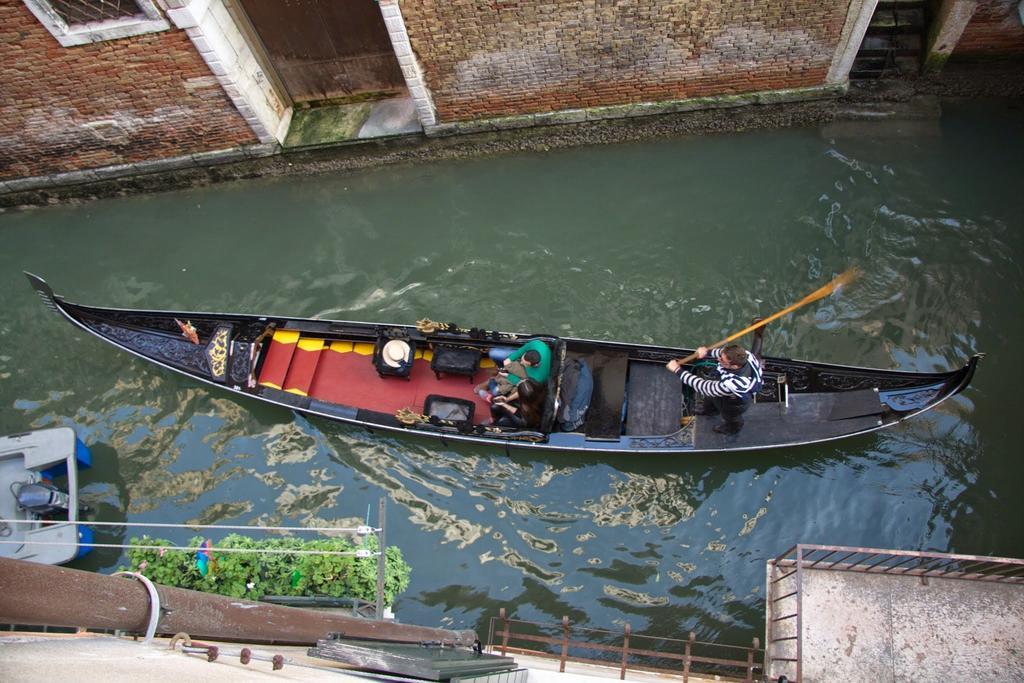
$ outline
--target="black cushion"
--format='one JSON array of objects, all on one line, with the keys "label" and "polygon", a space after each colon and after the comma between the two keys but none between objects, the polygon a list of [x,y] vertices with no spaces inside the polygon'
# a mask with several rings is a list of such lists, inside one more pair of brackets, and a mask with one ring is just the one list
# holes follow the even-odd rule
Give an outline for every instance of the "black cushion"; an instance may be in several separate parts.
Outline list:
[{"label": "black cushion", "polygon": [[384,361],[382,353],[384,345],[393,338],[385,336],[379,336],[375,345],[372,360],[374,366],[377,371],[379,376],[383,377],[387,376],[402,377],[408,378],[412,370],[416,347],[414,341],[410,339],[401,339],[409,345],[409,354],[406,361],[397,367],[390,366]]},{"label": "black cushion", "polygon": [[481,358],[481,353],[477,350],[450,346],[438,345],[434,348],[431,363],[431,368],[436,374],[441,372],[467,375],[471,377],[478,371]]},{"label": "black cushion", "polygon": [[438,395],[428,395],[424,403],[424,413],[429,416],[454,422],[472,422],[475,408],[475,403],[469,400]]}]

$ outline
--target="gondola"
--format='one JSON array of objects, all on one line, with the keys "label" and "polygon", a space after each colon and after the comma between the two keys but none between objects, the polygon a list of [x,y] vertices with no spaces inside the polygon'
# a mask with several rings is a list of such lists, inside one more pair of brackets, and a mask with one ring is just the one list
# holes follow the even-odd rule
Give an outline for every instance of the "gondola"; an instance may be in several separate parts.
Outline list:
[{"label": "gondola", "polygon": [[[685,349],[543,335],[515,334],[420,321],[415,326],[257,315],[97,308],[68,302],[39,277],[25,273],[44,304],[80,328],[147,361],[224,390],[304,413],[376,430],[423,435],[443,440],[557,451],[670,454],[768,449],[823,442],[882,429],[925,411],[968,387],[982,354],[975,355],[961,369],[939,373],[919,373],[846,366],[763,356],[764,380],[739,434],[720,434],[712,430],[717,418],[695,415],[694,397],[681,390],[679,379],[665,369],[665,363],[688,353]],[[493,372],[488,350],[518,346],[540,339],[551,349],[552,367],[540,429],[491,426],[489,405],[473,389]],[[592,378],[592,390],[579,419],[563,420],[566,405],[581,406],[580,396],[569,395],[568,368],[581,369]],[[396,345],[407,357],[389,358]]]}]

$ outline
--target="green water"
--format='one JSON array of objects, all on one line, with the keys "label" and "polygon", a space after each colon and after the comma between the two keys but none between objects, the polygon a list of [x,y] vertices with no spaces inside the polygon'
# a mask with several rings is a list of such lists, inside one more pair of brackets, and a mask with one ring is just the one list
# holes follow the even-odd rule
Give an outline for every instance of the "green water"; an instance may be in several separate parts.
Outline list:
[{"label": "green water", "polygon": [[[388,497],[388,536],[413,565],[412,584],[394,608],[403,622],[487,630],[487,620],[504,605],[520,618],[616,629],[627,621],[635,632],[746,644],[763,633],[764,562],[798,542],[1024,557],[1024,517],[1017,506],[1024,479],[1020,391],[1024,244],[1024,113],[1019,105],[945,103],[942,121],[896,134],[892,126],[765,131],[387,168],[350,174],[247,182],[191,191],[0,215],[0,433],[71,424],[92,448],[97,465],[84,476],[83,495],[105,521],[349,525]],[[924,371],[954,369],[979,350],[988,353],[970,389],[936,410],[890,430],[826,445],[749,454],[659,458],[521,454],[380,435],[290,413],[211,390],[130,357],[78,331],[42,308],[20,271],[39,273],[70,300],[106,306],[275,313],[405,323],[424,317],[481,327],[688,346],[709,342],[797,299],[853,264],[866,271],[860,283],[769,328],[766,353],[847,364]],[[98,550],[85,566],[111,572],[121,560],[116,551]],[[98,541],[125,542],[132,530],[100,530]]]}]

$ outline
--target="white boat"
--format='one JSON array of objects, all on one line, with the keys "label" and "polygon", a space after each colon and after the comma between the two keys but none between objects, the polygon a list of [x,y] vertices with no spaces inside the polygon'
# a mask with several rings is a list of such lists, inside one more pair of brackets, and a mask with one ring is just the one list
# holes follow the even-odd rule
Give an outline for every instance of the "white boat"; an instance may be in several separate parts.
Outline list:
[{"label": "white boat", "polygon": [[[63,564],[92,550],[93,532],[89,527],[79,524],[78,471],[91,466],[91,453],[71,428],[63,427],[22,433],[0,438],[0,556],[48,564]],[[61,490],[52,482],[66,476],[66,490]]]}]

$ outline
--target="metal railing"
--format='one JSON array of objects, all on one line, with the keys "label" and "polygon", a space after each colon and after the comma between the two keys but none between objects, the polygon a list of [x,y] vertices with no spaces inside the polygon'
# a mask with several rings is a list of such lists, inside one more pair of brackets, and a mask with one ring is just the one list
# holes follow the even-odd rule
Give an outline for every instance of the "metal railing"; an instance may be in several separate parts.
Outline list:
[{"label": "metal railing", "polygon": [[[914,576],[923,579],[940,578],[1024,585],[1024,559],[911,551],[885,550],[857,547],[798,544],[770,561],[769,585],[767,599],[765,673],[771,672],[773,662],[787,662],[795,666],[796,676],[793,683],[801,681],[803,633],[802,610],[803,574],[805,570],[825,570],[896,576]],[[795,641],[795,657],[774,656],[774,643]],[[795,619],[795,634],[782,636],[777,635],[778,624]],[[782,588],[784,580],[795,576],[795,585]]]},{"label": "metal railing", "polygon": [[[505,655],[510,652],[559,660],[559,672],[564,672],[567,662],[581,663],[618,668],[620,680],[624,680],[628,670],[681,675],[684,682],[692,675],[716,675],[726,680],[740,680],[751,683],[764,667],[764,653],[758,638],[754,638],[752,648],[697,641],[693,632],[684,640],[633,633],[627,623],[620,632],[573,626],[564,615],[561,624],[545,624],[509,618],[505,608],[500,608],[498,617],[490,617],[487,641],[488,651]],[[598,653],[590,656],[581,656],[580,651]],[[637,646],[649,643],[647,647]]]},{"label": "metal railing", "polygon": [[[78,527],[129,528],[154,528],[231,531],[287,532],[291,534],[303,532],[332,533],[351,533],[361,538],[373,535],[378,539],[378,550],[359,549],[352,551],[309,550],[285,548],[237,548],[216,546],[200,547],[194,546],[88,542],[81,542],[77,536],[73,539],[58,541],[44,541],[22,538],[12,540],[3,538],[20,526],[46,525],[52,522],[31,517],[20,519],[0,519],[0,546],[10,545],[47,547],[68,546],[125,550],[150,550],[159,551],[162,557],[164,551],[226,553],[231,554],[300,556],[315,555],[330,557],[346,556],[361,559],[376,559],[377,567],[375,601],[373,605],[373,618],[383,621],[385,614],[386,534],[386,498],[380,497],[378,504],[378,527],[369,526],[369,506],[367,510],[367,524],[354,527],[311,527],[232,525],[201,524],[80,520],[58,521],[53,523]],[[369,616],[362,601],[355,601],[352,610],[361,616]]]}]

